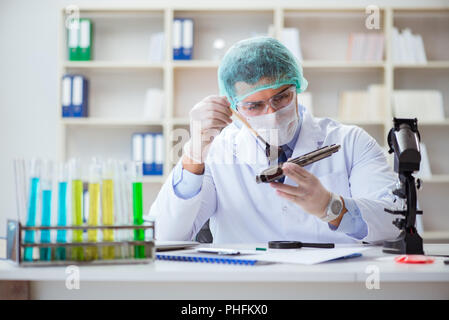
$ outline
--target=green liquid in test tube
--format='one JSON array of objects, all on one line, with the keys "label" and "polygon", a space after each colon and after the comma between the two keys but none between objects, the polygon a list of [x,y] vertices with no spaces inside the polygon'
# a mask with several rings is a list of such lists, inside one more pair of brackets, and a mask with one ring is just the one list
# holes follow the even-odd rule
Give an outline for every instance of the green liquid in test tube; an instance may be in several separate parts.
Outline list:
[{"label": "green liquid in test tube", "polygon": [[[83,183],[81,179],[81,166],[79,160],[73,159],[71,164],[72,186],[72,226],[82,226],[83,222]],[[72,260],[80,261],[84,260],[84,255],[83,248],[79,246],[72,246]],[[79,230],[72,230],[72,242],[83,242],[83,230],[81,229]]]},{"label": "green liquid in test tube", "polygon": [[[142,183],[142,162],[135,162],[134,164],[132,188],[133,198],[133,221],[134,225],[143,225],[143,206]],[[145,247],[141,245],[139,246],[135,246],[134,251],[134,258],[145,258]],[[135,229],[134,232],[134,240],[139,241],[145,241],[145,229]]]}]

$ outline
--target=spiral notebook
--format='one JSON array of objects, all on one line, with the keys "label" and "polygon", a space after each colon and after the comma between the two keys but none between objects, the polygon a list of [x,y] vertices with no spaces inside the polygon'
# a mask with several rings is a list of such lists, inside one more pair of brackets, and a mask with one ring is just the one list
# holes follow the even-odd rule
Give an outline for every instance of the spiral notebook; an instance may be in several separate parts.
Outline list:
[{"label": "spiral notebook", "polygon": [[265,262],[262,263],[257,260],[253,259],[235,258],[206,255],[196,254],[156,254],[156,259],[161,260],[182,261],[187,262],[208,263],[225,264],[242,265],[253,266],[257,264],[268,264]]}]

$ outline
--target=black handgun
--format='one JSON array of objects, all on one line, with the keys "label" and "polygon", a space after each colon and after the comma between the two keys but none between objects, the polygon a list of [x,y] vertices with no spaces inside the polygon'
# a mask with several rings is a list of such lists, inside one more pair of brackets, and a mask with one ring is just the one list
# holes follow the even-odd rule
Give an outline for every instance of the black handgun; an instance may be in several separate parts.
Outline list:
[{"label": "black handgun", "polygon": [[[328,157],[339,150],[341,146],[340,145],[332,144],[332,145],[320,148],[316,150],[293,159],[288,160],[287,162],[294,163],[303,167],[310,164],[320,160]],[[275,181],[283,177],[284,176],[282,168],[283,163],[273,166],[262,171],[256,178],[256,183],[267,183]]]}]

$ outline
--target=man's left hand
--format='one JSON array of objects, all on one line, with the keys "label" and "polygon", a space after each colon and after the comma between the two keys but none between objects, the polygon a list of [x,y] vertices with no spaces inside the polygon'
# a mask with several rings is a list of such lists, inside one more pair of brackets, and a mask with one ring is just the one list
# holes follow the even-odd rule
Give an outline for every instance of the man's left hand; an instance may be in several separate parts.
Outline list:
[{"label": "man's left hand", "polygon": [[285,176],[291,178],[298,186],[292,186],[275,182],[270,183],[271,186],[276,189],[276,193],[280,196],[289,200],[295,203],[308,213],[321,218],[325,215],[325,211],[331,198],[331,194],[321,183],[318,178],[297,164],[285,162],[282,168]]}]

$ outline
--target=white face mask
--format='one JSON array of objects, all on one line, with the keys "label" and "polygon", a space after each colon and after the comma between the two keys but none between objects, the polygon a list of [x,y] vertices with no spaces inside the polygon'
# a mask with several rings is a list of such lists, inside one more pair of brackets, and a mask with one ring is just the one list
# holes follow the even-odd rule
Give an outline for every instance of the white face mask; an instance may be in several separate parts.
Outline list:
[{"label": "white face mask", "polygon": [[299,118],[297,110],[297,103],[291,103],[290,105],[279,110],[273,113],[261,115],[259,116],[246,118],[248,122],[255,131],[268,143],[273,146],[281,146],[290,142],[293,138],[299,124]]}]

